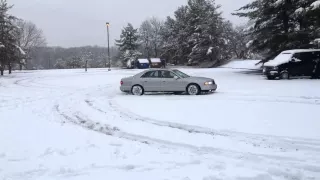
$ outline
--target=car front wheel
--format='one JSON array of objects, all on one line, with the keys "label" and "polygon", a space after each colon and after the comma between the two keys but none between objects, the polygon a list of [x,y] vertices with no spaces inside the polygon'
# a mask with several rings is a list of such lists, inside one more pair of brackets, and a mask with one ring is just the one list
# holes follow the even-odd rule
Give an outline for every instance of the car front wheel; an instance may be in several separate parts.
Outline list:
[{"label": "car front wheel", "polygon": [[144,94],[144,90],[142,86],[138,85],[134,85],[132,88],[131,93],[134,95],[140,96]]},{"label": "car front wheel", "polygon": [[202,92],[201,91],[198,85],[194,84],[190,84],[187,88],[187,91],[188,95],[198,95]]},{"label": "car front wheel", "polygon": [[275,80],[276,77],[274,76],[267,76],[267,79],[270,80]]},{"label": "car front wheel", "polygon": [[280,75],[280,79],[289,79],[290,77],[288,72],[282,72]]}]

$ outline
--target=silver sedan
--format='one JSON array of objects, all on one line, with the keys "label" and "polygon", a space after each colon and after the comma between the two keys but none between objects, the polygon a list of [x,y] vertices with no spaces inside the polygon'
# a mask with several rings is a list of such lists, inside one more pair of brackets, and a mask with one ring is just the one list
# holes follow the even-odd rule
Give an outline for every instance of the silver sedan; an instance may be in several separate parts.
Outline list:
[{"label": "silver sedan", "polygon": [[213,92],[218,88],[214,80],[214,79],[202,77],[196,77],[190,76],[176,69],[149,69],[130,77],[125,78],[121,79],[120,85],[120,91],[125,92],[131,93],[134,95],[142,95],[146,92],[172,92],[176,94],[181,94],[185,92],[190,95],[198,95],[202,92]]}]

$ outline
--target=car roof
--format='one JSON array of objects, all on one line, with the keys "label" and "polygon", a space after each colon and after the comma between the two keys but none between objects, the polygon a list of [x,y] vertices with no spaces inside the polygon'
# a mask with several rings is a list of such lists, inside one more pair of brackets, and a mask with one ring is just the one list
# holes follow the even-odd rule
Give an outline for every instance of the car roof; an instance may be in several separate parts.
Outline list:
[{"label": "car roof", "polygon": [[144,72],[153,71],[163,70],[167,70],[170,71],[174,69],[170,69],[156,68],[151,68],[153,69],[149,69]]},{"label": "car roof", "polygon": [[295,49],[291,50],[287,50],[282,52],[283,53],[290,53],[291,54],[305,52],[319,52],[320,50],[320,49]]}]

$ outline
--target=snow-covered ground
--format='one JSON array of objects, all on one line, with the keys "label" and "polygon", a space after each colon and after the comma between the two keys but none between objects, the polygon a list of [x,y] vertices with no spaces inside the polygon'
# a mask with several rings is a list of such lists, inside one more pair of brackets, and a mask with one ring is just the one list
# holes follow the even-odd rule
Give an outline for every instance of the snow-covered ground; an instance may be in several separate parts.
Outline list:
[{"label": "snow-covered ground", "polygon": [[238,59],[240,60],[234,59],[236,60],[231,61],[228,63],[220,67],[222,68],[226,68],[241,69],[247,69],[254,70],[261,69],[262,64],[257,64],[262,60],[246,60]]},{"label": "snow-covered ground", "polygon": [[121,93],[119,87],[121,78],[135,74],[141,70],[114,70],[110,72],[104,69],[91,69],[86,73],[81,70],[24,71],[0,78],[0,180],[58,180],[62,179],[79,180],[93,179],[98,180],[130,180],[134,179],[171,180],[313,180],[320,179],[320,123],[319,119],[320,99],[320,84],[318,80],[267,81],[262,76],[244,73],[240,70],[224,68],[212,69],[190,69],[181,69],[191,75],[213,77],[219,86],[217,92],[213,94],[197,96],[155,94],[138,97]]}]

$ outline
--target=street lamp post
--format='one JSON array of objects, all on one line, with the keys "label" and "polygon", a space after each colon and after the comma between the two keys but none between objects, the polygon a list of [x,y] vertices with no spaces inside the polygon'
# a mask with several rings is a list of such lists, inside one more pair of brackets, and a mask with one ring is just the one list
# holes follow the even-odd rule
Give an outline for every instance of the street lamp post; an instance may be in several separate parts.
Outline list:
[{"label": "street lamp post", "polygon": [[109,67],[108,71],[111,71],[111,63],[110,54],[109,39],[109,28],[110,24],[108,21],[106,24],[107,28],[107,32],[108,42],[108,53]]}]

